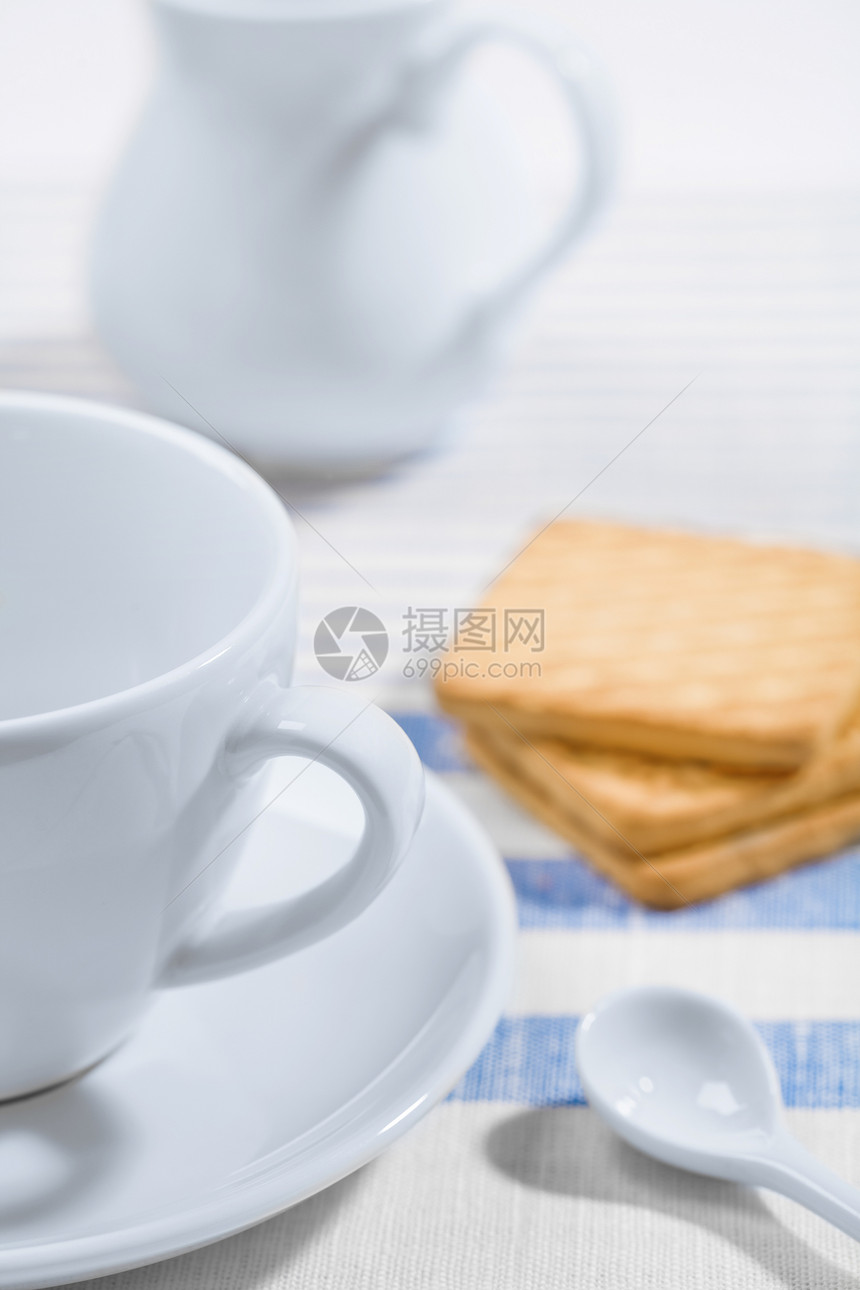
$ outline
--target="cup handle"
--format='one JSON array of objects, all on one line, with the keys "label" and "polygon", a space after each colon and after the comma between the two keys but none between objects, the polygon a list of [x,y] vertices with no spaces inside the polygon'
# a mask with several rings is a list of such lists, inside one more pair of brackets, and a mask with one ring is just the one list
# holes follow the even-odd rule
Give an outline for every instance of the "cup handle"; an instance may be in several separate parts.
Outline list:
[{"label": "cup handle", "polygon": [[436,106],[470,57],[480,46],[497,42],[511,43],[531,54],[558,84],[582,141],[583,163],[581,183],[559,224],[539,251],[509,279],[472,304],[455,344],[478,341],[514,316],[533,286],[565,257],[572,243],[579,238],[605,201],[610,188],[614,154],[605,89],[591,57],[572,40],[566,27],[524,15],[490,11],[455,21],[406,68],[393,98],[378,123],[422,130],[432,121]]},{"label": "cup handle", "polygon": [[359,845],[348,863],[319,885],[297,897],[258,909],[224,912],[213,926],[175,950],[157,982],[161,986],[196,983],[261,965],[301,949],[337,931],[358,916],[382,890],[403,860],[421,817],[424,799],[423,769],[413,745],[395,722],[378,708],[326,687],[278,689],[252,726],[234,735],[225,753],[230,774],[251,774],[272,757],[306,756],[337,771],[356,792],[364,808],[365,826]]}]

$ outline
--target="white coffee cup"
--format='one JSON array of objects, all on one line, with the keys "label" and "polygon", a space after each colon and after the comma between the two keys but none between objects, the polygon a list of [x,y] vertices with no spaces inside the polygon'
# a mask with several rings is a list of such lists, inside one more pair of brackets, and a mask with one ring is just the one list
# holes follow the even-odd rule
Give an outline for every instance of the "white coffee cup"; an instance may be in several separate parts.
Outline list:
[{"label": "white coffee cup", "polygon": [[[404,855],[421,813],[424,781],[415,750],[393,721],[360,699],[327,688],[290,688],[296,626],[297,570],[294,533],[276,494],[240,460],[202,437],[146,416],[67,398],[11,393],[0,396],[0,1070],[0,1099],[29,1093],[64,1080],[104,1057],[129,1033],[153,988],[225,975],[299,949],[345,925],[374,900]],[[348,865],[300,898],[252,911],[217,912],[214,900],[227,881],[238,839],[266,805],[262,769],[273,756],[309,756],[335,769],[357,792],[367,817],[362,841]]]}]

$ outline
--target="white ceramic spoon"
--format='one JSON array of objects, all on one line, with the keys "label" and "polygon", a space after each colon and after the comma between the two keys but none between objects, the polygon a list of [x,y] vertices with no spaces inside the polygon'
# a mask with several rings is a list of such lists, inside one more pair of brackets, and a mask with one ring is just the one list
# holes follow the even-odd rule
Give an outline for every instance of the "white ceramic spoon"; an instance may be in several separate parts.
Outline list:
[{"label": "white ceramic spoon", "polygon": [[855,1238],[860,1240],[860,1192],[818,1161],[790,1135],[784,1123],[778,1078],[766,1047],[749,1021],[723,1002],[694,992],[670,987],[644,987],[621,991],[605,998],[583,1019],[576,1038],[576,1061],[587,1100],[620,1136],[642,1151],[672,1165],[720,1178],[774,1189],[807,1207]]}]

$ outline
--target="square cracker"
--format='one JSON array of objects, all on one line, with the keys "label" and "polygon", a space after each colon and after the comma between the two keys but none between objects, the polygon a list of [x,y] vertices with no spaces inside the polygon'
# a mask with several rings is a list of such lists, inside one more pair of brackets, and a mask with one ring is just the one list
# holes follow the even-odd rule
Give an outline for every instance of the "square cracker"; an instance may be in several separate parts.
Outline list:
[{"label": "square cracker", "polygon": [[614,844],[620,832],[630,845],[644,851],[670,850],[760,824],[860,790],[860,720],[855,716],[847,730],[798,770],[789,774],[734,773],[703,762],[659,760],[636,754],[580,746],[537,736],[519,737],[508,724],[489,711],[472,728],[486,740],[499,745],[505,761],[540,782],[545,795],[586,830]]},{"label": "square cracker", "polygon": [[[796,768],[842,729],[860,696],[860,561],[847,556],[797,548],[762,546],[731,539],[594,522],[562,521],[542,530],[491,589],[483,603],[497,621],[497,641],[492,651],[450,650],[435,686],[443,709],[477,721],[488,704],[496,707],[524,732],[666,757],[784,770]],[[536,653],[533,641],[504,642],[505,610],[544,609],[545,647]]]},{"label": "square cracker", "polygon": [[504,758],[497,740],[488,740],[484,733],[471,730],[466,743],[475,761],[509,792],[512,797],[570,843],[600,871],[634,899],[657,908],[671,909],[718,896],[735,888],[770,877],[803,862],[824,857],[860,836],[860,793],[849,794],[818,806],[713,840],[670,851],[647,854],[628,847],[619,837],[617,846],[590,832],[546,794],[544,784]]}]

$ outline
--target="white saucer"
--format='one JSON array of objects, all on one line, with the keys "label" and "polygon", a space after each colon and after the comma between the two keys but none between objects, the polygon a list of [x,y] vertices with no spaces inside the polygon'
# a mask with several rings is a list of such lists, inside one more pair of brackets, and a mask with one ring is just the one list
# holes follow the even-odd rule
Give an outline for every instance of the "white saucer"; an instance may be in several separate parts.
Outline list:
[{"label": "white saucer", "polygon": [[[408,859],[386,891],[360,919],[334,937],[281,963],[216,983],[162,993],[129,1043],[87,1075],[49,1093],[0,1107],[0,1287],[42,1287],[127,1269],[199,1247],[259,1222],[345,1176],[395,1141],[450,1090],[484,1045],[506,1001],[512,977],[515,917],[507,874],[486,836],[438,781],[429,776],[427,810]],[[347,855],[357,822],[352,797],[328,772],[314,766],[260,819],[230,900],[248,903],[319,880]]]}]

